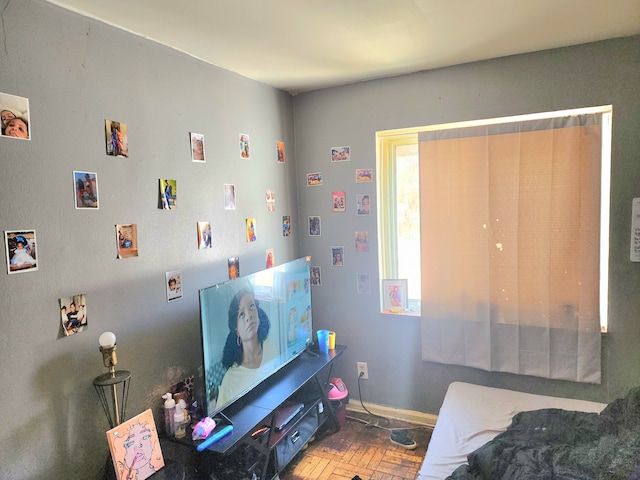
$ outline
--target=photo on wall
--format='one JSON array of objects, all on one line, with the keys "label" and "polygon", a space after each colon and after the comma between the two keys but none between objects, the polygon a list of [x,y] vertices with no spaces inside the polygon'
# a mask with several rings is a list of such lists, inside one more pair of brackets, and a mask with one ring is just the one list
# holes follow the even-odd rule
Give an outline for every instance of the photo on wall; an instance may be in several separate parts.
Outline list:
[{"label": "photo on wall", "polygon": [[355,231],[355,248],[356,252],[369,252],[369,231]]},{"label": "photo on wall", "polygon": [[285,163],[285,146],[283,141],[277,141],[276,145],[277,153],[277,163]]},{"label": "photo on wall", "polygon": [[267,211],[271,212],[275,211],[275,191],[272,189],[267,189],[265,193],[266,201]]},{"label": "photo on wall", "polygon": [[241,133],[239,134],[239,138],[240,154],[241,158],[249,159],[250,157],[250,142],[249,135]]},{"label": "photo on wall", "polygon": [[157,430],[154,420],[152,410],[149,409],[107,431],[106,434],[117,480],[144,480],[150,477],[163,468],[165,465]]},{"label": "photo on wall", "polygon": [[357,294],[370,294],[370,278],[369,274],[361,273],[357,273]]},{"label": "photo on wall", "polygon": [[309,225],[309,236],[321,236],[321,217],[319,216],[310,216],[308,217]]},{"label": "photo on wall", "polygon": [[307,186],[319,186],[323,184],[322,173],[320,172],[315,172],[313,173],[308,173],[306,174],[307,182]]},{"label": "photo on wall", "polygon": [[176,270],[178,271],[166,272],[165,277],[165,281],[167,298],[167,302],[181,299],[183,297],[182,290],[182,270]]},{"label": "photo on wall", "polygon": [[205,163],[204,140],[204,135],[192,132],[190,132],[190,136],[191,156],[192,162]]},{"label": "photo on wall", "polygon": [[247,242],[252,243],[256,241],[257,240],[256,233],[256,219],[254,218],[248,218],[245,220],[246,230],[246,236]]},{"label": "photo on wall", "polygon": [[105,120],[106,148],[107,155],[113,156],[124,157],[128,158],[129,155],[128,150],[128,144],[127,127],[125,123],[109,120]]},{"label": "photo on wall", "polygon": [[265,268],[270,268],[274,267],[275,263],[275,252],[274,248],[267,248],[265,254],[266,255],[265,262]]},{"label": "photo on wall", "polygon": [[137,224],[116,224],[117,256],[117,258],[121,259],[135,257],[139,256],[138,255]]},{"label": "photo on wall", "polygon": [[11,274],[37,271],[38,267],[36,249],[36,234],[35,230],[16,230],[12,231],[5,231],[5,242],[8,273]]},{"label": "photo on wall", "polygon": [[224,210],[236,210],[236,199],[235,184],[224,184]]},{"label": "photo on wall", "polygon": [[173,210],[177,208],[177,181],[169,179],[162,179],[162,177],[159,181],[159,189],[158,208],[166,210]]},{"label": "photo on wall", "polygon": [[79,294],[71,297],[63,298],[59,299],[61,325],[65,336],[69,336],[84,331],[88,326],[86,294]]},{"label": "photo on wall", "polygon": [[97,174],[93,172],[89,172],[73,171],[74,183],[74,189],[75,205],[76,209],[99,209],[98,194]]},{"label": "photo on wall", "polygon": [[370,215],[370,194],[358,194],[356,198],[357,215]]},{"label": "photo on wall", "polygon": [[232,257],[228,259],[228,269],[229,279],[234,279],[240,277],[239,257],[235,256],[237,257]]},{"label": "photo on wall", "polygon": [[284,237],[287,237],[291,235],[291,217],[287,215],[282,217],[282,228],[283,228],[282,232]]},{"label": "photo on wall", "polygon": [[331,147],[331,162],[339,162],[350,161],[350,146],[341,146],[337,147]]},{"label": "photo on wall", "polygon": [[5,93],[0,93],[0,135],[4,137],[31,140],[31,130],[29,106],[29,102],[28,98],[13,95]]},{"label": "photo on wall", "polygon": [[356,169],[356,183],[363,183],[372,182],[373,173],[373,169]]},{"label": "photo on wall", "polygon": [[322,285],[321,274],[321,267],[319,266],[310,266],[310,282],[312,286],[320,286]]},{"label": "photo on wall", "polygon": [[332,246],[331,249],[331,253],[332,257],[331,258],[333,267],[334,266],[344,266],[344,247],[342,246]]},{"label": "photo on wall", "polygon": [[346,212],[346,192],[342,191],[333,191],[332,194],[332,212]]},{"label": "photo on wall", "polygon": [[210,222],[197,222],[198,242],[198,249],[212,248],[211,227]]}]

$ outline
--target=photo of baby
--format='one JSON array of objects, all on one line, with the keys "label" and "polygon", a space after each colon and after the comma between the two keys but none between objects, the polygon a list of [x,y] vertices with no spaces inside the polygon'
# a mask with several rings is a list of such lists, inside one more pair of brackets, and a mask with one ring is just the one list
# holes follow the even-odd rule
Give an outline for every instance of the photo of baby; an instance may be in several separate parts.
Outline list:
[{"label": "photo of baby", "polygon": [[19,231],[5,231],[5,241],[8,271],[9,274],[20,273],[32,271],[36,271],[38,267],[36,252],[36,235],[35,230],[23,230]]},{"label": "photo of baby", "polygon": [[4,93],[0,93],[0,136],[21,139],[30,140],[30,129],[29,100],[26,98]]}]

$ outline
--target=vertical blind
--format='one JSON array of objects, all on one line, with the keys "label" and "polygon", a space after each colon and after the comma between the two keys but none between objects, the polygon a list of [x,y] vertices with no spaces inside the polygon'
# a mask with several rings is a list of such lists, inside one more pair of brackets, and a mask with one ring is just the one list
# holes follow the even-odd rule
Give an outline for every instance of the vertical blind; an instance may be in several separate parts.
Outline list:
[{"label": "vertical blind", "polygon": [[585,114],[558,118],[420,133],[419,137],[422,282],[422,355],[424,360],[472,367],[488,370],[599,384],[601,378],[599,288],[600,260],[600,204],[602,141],[601,114]]}]

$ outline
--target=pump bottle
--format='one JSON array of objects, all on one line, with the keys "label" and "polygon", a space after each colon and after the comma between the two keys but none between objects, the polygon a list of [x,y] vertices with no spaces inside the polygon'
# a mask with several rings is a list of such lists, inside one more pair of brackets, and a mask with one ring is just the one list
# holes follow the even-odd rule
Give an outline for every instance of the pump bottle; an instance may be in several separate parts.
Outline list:
[{"label": "pump bottle", "polygon": [[172,397],[172,393],[167,393],[161,397],[165,400],[164,405],[164,411],[165,431],[167,435],[175,435],[175,429],[174,416],[176,412],[176,402]]}]

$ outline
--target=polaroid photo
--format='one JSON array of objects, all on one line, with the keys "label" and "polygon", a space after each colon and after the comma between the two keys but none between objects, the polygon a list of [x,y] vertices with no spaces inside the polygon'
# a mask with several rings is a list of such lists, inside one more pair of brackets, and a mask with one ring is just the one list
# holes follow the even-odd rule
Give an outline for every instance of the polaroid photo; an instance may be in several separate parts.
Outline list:
[{"label": "polaroid photo", "polygon": [[267,211],[271,212],[275,211],[275,191],[272,189],[267,189],[265,193],[266,201]]},{"label": "polaroid photo", "polygon": [[98,195],[97,174],[92,172],[73,171],[74,187],[75,209],[93,209],[97,210],[99,207]]},{"label": "polaroid photo", "polygon": [[224,210],[236,210],[236,199],[235,184],[224,184]]},{"label": "polaroid photo", "polygon": [[166,294],[167,298],[167,302],[169,302],[183,298],[182,287],[182,270],[177,270],[179,271],[166,272],[165,276]]},{"label": "polaroid photo", "polygon": [[204,140],[204,135],[192,132],[190,132],[190,138],[191,156],[192,162],[205,163]]},{"label": "polaroid photo", "polygon": [[369,252],[369,231],[355,231],[355,252]]},{"label": "polaroid photo", "polygon": [[289,216],[283,216],[282,219],[283,237],[287,237],[291,235],[291,217]]},{"label": "polaroid photo", "polygon": [[165,179],[160,178],[159,181],[159,197],[158,208],[166,210],[175,210],[177,207],[177,180]]},{"label": "polaroid photo", "polygon": [[246,239],[248,243],[252,243],[256,241],[257,240],[256,233],[256,219],[254,218],[248,218],[245,220],[246,228]]},{"label": "polaroid photo", "polygon": [[331,249],[331,256],[332,266],[344,266],[344,247],[342,246],[332,246]]},{"label": "polaroid photo", "polygon": [[15,230],[13,231],[5,231],[6,258],[7,262],[8,274],[23,273],[37,271],[38,267],[36,247],[36,234],[35,230]]},{"label": "polaroid photo", "polygon": [[65,336],[69,336],[83,331],[88,327],[86,294],[79,294],[71,297],[63,298],[59,298],[60,312],[60,319],[62,328]]},{"label": "polaroid photo", "polygon": [[239,261],[239,257],[232,257],[228,259],[228,269],[229,279],[234,279],[239,277],[240,275]]},{"label": "polaroid photo", "polygon": [[346,212],[346,192],[342,191],[333,191],[332,194],[332,212]]},{"label": "polaroid photo", "polygon": [[13,95],[4,93],[0,93],[0,136],[8,138],[27,140],[31,140],[31,126],[30,119],[29,102],[28,98]]}]

